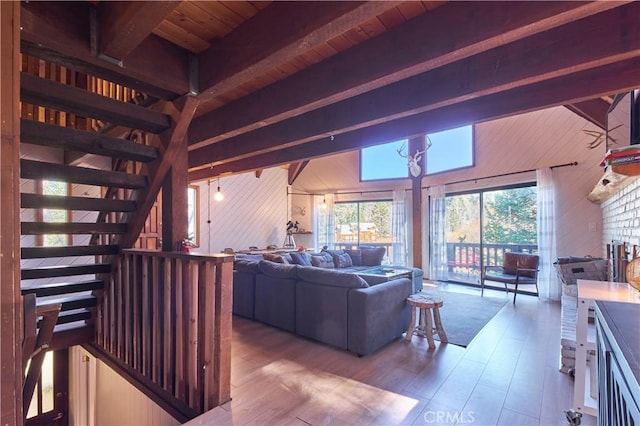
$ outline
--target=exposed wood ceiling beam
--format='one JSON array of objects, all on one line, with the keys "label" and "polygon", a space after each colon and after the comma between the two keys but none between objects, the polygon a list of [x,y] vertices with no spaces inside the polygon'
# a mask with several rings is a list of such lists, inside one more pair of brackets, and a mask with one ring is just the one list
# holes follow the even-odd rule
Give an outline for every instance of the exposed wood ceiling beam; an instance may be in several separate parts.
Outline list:
[{"label": "exposed wood ceiling beam", "polygon": [[186,51],[154,35],[148,37],[132,51],[121,67],[98,58],[91,53],[90,32],[90,3],[75,2],[71,8],[64,2],[21,2],[21,51],[26,54],[45,59],[72,69],[112,81],[162,99],[172,99],[189,92],[188,68],[188,56]]},{"label": "exposed wood ceiling beam", "polygon": [[151,34],[155,27],[160,24],[182,1],[140,1],[128,2],[120,1],[110,2],[99,2],[98,9],[98,16],[99,52],[109,57],[121,60],[134,50],[141,42]]},{"label": "exposed wood ceiling beam", "polygon": [[[590,17],[579,23],[575,23],[525,39],[401,81],[335,104],[193,151],[190,160],[190,168],[214,165],[249,157],[256,154],[308,142],[322,136],[329,136],[446,106],[454,103],[577,72],[626,59],[640,56],[640,31],[632,14],[620,24],[620,31],[612,32],[610,22],[618,17],[612,10],[597,17]],[[590,49],[574,49],[575,43],[584,42]],[[640,4],[631,6],[640,13]],[[558,51],[567,52],[559,56]]]},{"label": "exposed wood ceiling beam", "polygon": [[611,104],[602,98],[598,98],[567,105],[565,107],[578,115],[594,124],[600,128],[606,131],[607,118],[607,114]]},{"label": "exposed wood ceiling beam", "polygon": [[296,179],[304,169],[309,163],[309,160],[293,163],[289,165],[288,174],[288,184],[292,186]]},{"label": "exposed wood ceiling beam", "polygon": [[199,57],[200,92],[199,99],[205,101],[243,84],[310,49],[396,6],[398,2],[343,1],[327,2],[280,2],[276,1],[255,16],[245,25],[240,27],[212,46]]},{"label": "exposed wood ceiling beam", "polygon": [[[597,68],[478,98],[381,124],[345,133],[331,140],[327,138],[233,162],[190,172],[189,181],[196,181],[222,174],[245,172],[352,150],[430,132],[435,132],[469,123],[496,119],[501,117],[559,105],[563,103],[576,103],[590,98],[628,91],[640,85],[640,58],[635,58]],[[616,79],[611,79],[610,75],[616,75]],[[584,84],[575,84],[581,80]]]},{"label": "exposed wood ceiling beam", "polygon": [[[385,33],[306,69],[288,78],[195,119],[190,134],[190,149],[194,149],[312,110],[402,79],[556,27],[616,7],[619,3],[595,2],[450,2]],[[428,43],[431,39],[439,42]]]}]

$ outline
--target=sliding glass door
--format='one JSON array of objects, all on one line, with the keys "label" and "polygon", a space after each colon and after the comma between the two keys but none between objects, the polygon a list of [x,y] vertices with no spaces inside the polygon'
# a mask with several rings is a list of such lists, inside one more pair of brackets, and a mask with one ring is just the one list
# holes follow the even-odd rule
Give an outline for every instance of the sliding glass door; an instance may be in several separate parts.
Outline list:
[{"label": "sliding glass door", "polygon": [[505,252],[537,253],[537,231],[536,227],[537,209],[537,191],[534,185],[527,186],[509,187],[449,195],[446,197],[447,249],[447,264],[450,281],[474,285],[480,285],[482,267],[486,265],[501,265]]}]

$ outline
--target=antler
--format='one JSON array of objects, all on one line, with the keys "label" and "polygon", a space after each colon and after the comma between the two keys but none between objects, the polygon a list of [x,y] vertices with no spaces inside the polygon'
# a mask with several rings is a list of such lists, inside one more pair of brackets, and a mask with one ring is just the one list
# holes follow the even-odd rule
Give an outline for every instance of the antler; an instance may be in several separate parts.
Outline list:
[{"label": "antler", "polygon": [[407,154],[403,154],[403,152],[406,146],[406,141],[400,148],[396,150],[399,155],[404,158],[408,158],[411,157]]}]

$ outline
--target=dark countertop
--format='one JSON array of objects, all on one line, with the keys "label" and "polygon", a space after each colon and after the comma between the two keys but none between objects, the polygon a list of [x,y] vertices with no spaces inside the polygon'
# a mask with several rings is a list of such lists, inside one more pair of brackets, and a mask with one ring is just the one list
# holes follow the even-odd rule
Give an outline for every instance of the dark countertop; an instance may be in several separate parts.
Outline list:
[{"label": "dark countertop", "polygon": [[[628,369],[635,378],[635,384],[629,383],[632,391],[634,387],[638,392],[635,397],[640,394],[640,304],[615,302],[608,302],[596,301],[596,311],[602,321],[604,333],[608,336],[610,343],[622,369],[627,370],[619,358],[622,356]],[[627,381],[631,382],[631,377],[626,377]]]}]

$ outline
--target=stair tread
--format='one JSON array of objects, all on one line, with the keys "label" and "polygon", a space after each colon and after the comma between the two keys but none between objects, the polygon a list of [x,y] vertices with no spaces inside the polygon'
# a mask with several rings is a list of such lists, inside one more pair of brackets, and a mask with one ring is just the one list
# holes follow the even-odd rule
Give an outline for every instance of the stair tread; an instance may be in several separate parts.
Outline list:
[{"label": "stair tread", "polygon": [[172,122],[168,115],[133,104],[119,101],[51,80],[42,78],[22,72],[21,74],[20,89],[21,101],[39,106],[43,106],[76,114],[85,117],[91,117],[111,123],[117,123],[130,128],[148,131],[157,134],[169,128]]},{"label": "stair tread", "polygon": [[21,269],[21,279],[51,278],[58,277],[80,275],[87,275],[105,273],[110,273],[111,269],[111,265],[107,263],[96,263],[94,264],[72,265],[65,265],[43,266],[32,268],[27,268]]},{"label": "stair tread", "polygon": [[147,177],[143,175],[139,175],[122,172],[81,167],[64,165],[60,164],[24,159],[20,159],[20,173],[22,178],[27,179],[37,179],[60,180],[65,182],[108,187],[112,186],[121,188],[132,189],[140,189],[147,186]]},{"label": "stair tread", "polygon": [[79,245],[75,246],[40,247],[21,247],[21,258],[24,259],[49,258],[58,257],[81,256],[107,255],[119,253],[120,247],[117,245]]},{"label": "stair tread", "polygon": [[21,193],[21,208],[49,208],[69,210],[88,211],[106,211],[131,212],[136,210],[136,202],[131,200],[122,200],[98,198],[51,195],[28,193]]},{"label": "stair tread", "polygon": [[97,304],[97,300],[96,296],[88,294],[90,295],[72,295],[62,296],[44,299],[40,299],[36,301],[36,306],[41,306],[51,304],[56,304],[60,303],[62,306],[60,311],[66,311],[79,309],[89,307],[95,306]]},{"label": "stair tread", "polygon": [[57,148],[66,150],[82,152],[134,161],[149,162],[158,158],[158,152],[156,148],[126,140],[107,136],[99,133],[86,131],[49,124],[22,118],[21,123],[21,142]]},{"label": "stair tread", "polygon": [[69,282],[40,284],[24,287],[21,289],[21,293],[23,294],[35,293],[37,297],[42,297],[66,294],[101,289],[105,286],[103,280],[87,280],[85,281]]},{"label": "stair tread", "polygon": [[127,232],[128,226],[126,223],[89,223],[69,222],[65,223],[61,222],[21,222],[21,235],[64,234],[123,234]]}]

